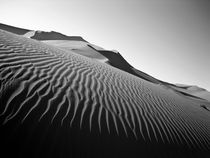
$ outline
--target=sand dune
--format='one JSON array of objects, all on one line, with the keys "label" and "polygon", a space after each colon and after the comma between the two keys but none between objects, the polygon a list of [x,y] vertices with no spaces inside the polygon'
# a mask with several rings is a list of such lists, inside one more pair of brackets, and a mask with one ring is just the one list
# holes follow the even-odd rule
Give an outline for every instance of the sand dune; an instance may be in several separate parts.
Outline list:
[{"label": "sand dune", "polygon": [[34,36],[36,32],[37,31],[29,31],[22,36],[29,38],[30,38]]},{"label": "sand dune", "polygon": [[201,88],[197,86],[193,86],[181,84],[177,84],[176,87],[172,87],[182,92],[184,92],[191,95],[204,99],[210,102],[210,92],[203,88]]},{"label": "sand dune", "polygon": [[[210,153],[210,112],[200,106],[203,102],[179,95],[173,91],[166,89],[159,85],[144,80],[119,69],[77,54],[71,51],[62,50],[35,40],[19,36],[0,30],[0,125],[0,135],[2,152],[10,156],[13,154],[17,157],[132,157],[208,157]],[[12,151],[14,152],[6,152],[6,150]]]},{"label": "sand dune", "polygon": [[0,23],[0,29],[2,30],[6,30],[6,31],[14,33],[19,35],[23,35],[28,32],[32,30],[30,30],[21,28],[15,27]]},{"label": "sand dune", "polygon": [[202,91],[200,92],[196,92],[192,93],[192,95],[197,96],[201,98],[205,99],[210,102],[210,92],[206,91]]},{"label": "sand dune", "polygon": [[49,32],[41,31],[33,31],[25,29],[15,27],[3,24],[0,24],[0,29],[4,30],[20,35],[40,41],[57,47],[63,49],[67,51],[70,50],[70,51],[90,58],[107,64],[129,73],[147,81],[157,84],[160,84],[166,88],[170,88],[181,95],[185,95],[186,97],[190,97],[196,99],[201,99],[204,101],[209,101],[210,103],[210,92],[206,91],[197,91],[202,88],[197,87],[195,90],[190,89],[193,87],[195,88],[195,86],[190,86],[178,84],[174,84],[159,80],[145,73],[132,67],[123,57],[119,52],[114,50],[110,51],[111,50],[106,50],[100,47],[90,43],[84,40],[82,37],[78,36],[67,36],[58,32],[53,31]]},{"label": "sand dune", "polygon": [[34,36],[30,37],[33,39],[40,40],[40,41],[45,40],[69,40],[78,41],[82,41],[86,42],[82,37],[78,36],[67,36],[58,32],[53,31],[49,32],[41,31],[36,31]]},{"label": "sand dune", "polygon": [[45,41],[41,41],[43,42],[50,45],[54,46],[58,48],[60,48],[67,51],[76,52],[74,53],[78,54],[88,57],[92,59],[95,59],[99,61],[106,62],[108,61],[108,58],[107,58],[101,54],[96,50],[89,46],[89,43],[82,41],[65,40],[43,40]]}]

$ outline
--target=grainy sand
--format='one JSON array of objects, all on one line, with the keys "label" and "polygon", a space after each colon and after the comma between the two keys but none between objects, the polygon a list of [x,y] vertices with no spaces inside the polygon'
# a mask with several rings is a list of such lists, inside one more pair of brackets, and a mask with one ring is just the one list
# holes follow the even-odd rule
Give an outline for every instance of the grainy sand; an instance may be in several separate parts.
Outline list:
[{"label": "grainy sand", "polygon": [[15,155],[15,157],[191,157],[208,157],[210,148],[210,112],[201,107],[199,101],[184,97],[160,86],[146,81],[130,74],[108,65],[74,53],[70,51],[61,50],[38,41],[19,36],[0,30],[0,137],[1,151],[8,156]]}]

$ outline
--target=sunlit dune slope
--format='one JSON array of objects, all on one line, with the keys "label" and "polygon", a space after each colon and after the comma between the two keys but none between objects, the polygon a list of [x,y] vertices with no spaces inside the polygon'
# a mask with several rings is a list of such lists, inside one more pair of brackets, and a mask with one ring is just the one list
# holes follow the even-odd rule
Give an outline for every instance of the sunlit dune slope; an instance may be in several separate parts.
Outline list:
[{"label": "sunlit dune slope", "polygon": [[188,93],[188,94],[202,98],[210,102],[210,92],[203,88],[197,87],[199,86],[194,86],[179,84],[177,84],[176,87],[177,90],[183,92]]},{"label": "sunlit dune slope", "polygon": [[67,36],[60,33],[54,31],[48,32],[40,31],[36,31],[35,35],[31,37],[32,39],[41,40],[66,40],[81,41],[85,41],[82,37],[78,36]]},{"label": "sunlit dune slope", "polygon": [[90,47],[88,42],[82,41],[63,40],[45,40],[41,42],[43,42],[47,44],[51,45],[64,50],[74,52],[77,54],[79,54],[88,57],[92,59],[96,59],[96,60],[105,62],[108,61],[108,58],[107,58],[98,52],[97,50],[93,49],[93,47]]},{"label": "sunlit dune slope", "polygon": [[35,40],[16,35],[0,30],[0,136],[1,154],[18,157],[191,157],[208,157],[210,148],[210,112],[201,106],[201,101],[180,95],[171,90],[157,84],[152,83],[126,72],[109,65],[69,51],[62,50]]}]

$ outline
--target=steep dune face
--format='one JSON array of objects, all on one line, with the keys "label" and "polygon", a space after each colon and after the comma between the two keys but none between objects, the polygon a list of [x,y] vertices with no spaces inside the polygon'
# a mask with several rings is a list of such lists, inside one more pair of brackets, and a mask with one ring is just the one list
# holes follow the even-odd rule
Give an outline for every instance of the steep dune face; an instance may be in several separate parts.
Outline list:
[{"label": "steep dune face", "polygon": [[[13,154],[17,157],[191,157],[208,157],[210,149],[210,112],[200,106],[201,101],[181,96],[171,90],[144,80],[121,70],[108,65],[74,53],[70,51],[65,51],[38,41],[15,35],[4,31],[0,31],[0,141],[3,153],[9,156]],[[9,150],[14,152],[5,152]]]},{"label": "steep dune face", "polygon": [[31,30],[20,28],[15,27],[0,23],[0,29],[3,30],[16,34],[20,35],[24,35],[26,33],[30,31]]}]

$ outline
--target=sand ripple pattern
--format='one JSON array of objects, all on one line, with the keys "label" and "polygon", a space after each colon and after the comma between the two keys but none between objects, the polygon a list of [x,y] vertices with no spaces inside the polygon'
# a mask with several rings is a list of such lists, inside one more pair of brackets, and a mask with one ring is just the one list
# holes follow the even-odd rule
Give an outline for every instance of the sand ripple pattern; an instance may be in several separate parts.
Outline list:
[{"label": "sand ripple pattern", "polygon": [[70,51],[64,51],[37,41],[18,36],[2,31],[0,32],[0,117],[4,118],[3,124],[6,124],[9,120],[18,119],[21,124],[31,117],[33,113],[38,111],[37,121],[41,121],[44,119],[49,119],[49,123],[56,121],[63,125],[69,125],[70,128],[77,124],[81,128],[88,127],[90,132],[94,130],[99,132],[106,131],[111,134],[121,135],[129,139],[132,137],[137,140],[150,141],[180,145],[185,145],[189,148],[197,148],[210,150],[210,113],[204,110],[198,106],[199,102],[180,96],[171,91],[165,89],[158,85],[153,84],[110,66],[82,56],[76,54]]}]

